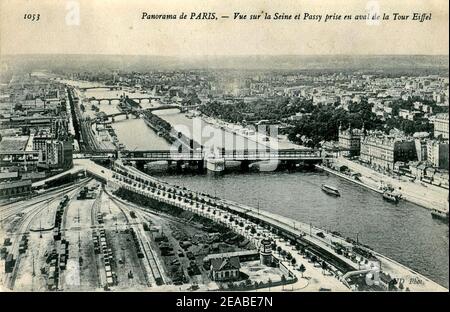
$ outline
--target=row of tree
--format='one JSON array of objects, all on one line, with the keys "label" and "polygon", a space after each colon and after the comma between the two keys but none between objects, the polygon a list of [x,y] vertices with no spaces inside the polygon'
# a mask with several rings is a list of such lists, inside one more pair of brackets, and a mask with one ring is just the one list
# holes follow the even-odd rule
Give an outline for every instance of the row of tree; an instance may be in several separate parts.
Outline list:
[{"label": "row of tree", "polygon": [[246,124],[262,120],[267,120],[271,122],[279,121],[301,112],[300,118],[292,122],[292,127],[287,133],[290,140],[297,143],[312,147],[318,147],[321,141],[338,140],[338,129],[341,124],[344,130],[350,125],[355,128],[362,128],[363,124],[366,130],[381,130],[387,133],[393,129],[399,129],[409,136],[416,132],[432,132],[433,127],[429,120],[420,115],[413,120],[404,119],[398,116],[399,109],[414,110],[414,103],[418,101],[433,108],[434,113],[442,111],[442,107],[437,106],[435,102],[415,97],[405,100],[394,100],[391,106],[393,110],[391,117],[381,120],[376,114],[372,112],[373,104],[368,103],[367,99],[363,98],[360,103],[350,103],[346,110],[337,103],[330,105],[313,105],[312,100],[299,97],[292,98],[281,96],[271,100],[260,99],[255,102],[247,103],[240,101],[230,104],[215,101],[208,104],[201,105],[199,109],[206,115],[229,122]]},{"label": "row of tree", "polygon": [[259,99],[254,102],[246,103],[243,101],[238,101],[232,104],[214,101],[210,103],[201,105],[199,109],[201,112],[209,116],[233,123],[239,123],[257,121],[261,120],[278,121],[293,115],[299,112],[304,112],[311,111],[313,107],[312,100],[308,100],[300,97],[292,98],[281,96],[274,99],[267,100],[265,99]]},{"label": "row of tree", "polygon": [[348,110],[331,105],[318,105],[314,107],[310,114],[306,114],[292,124],[295,126],[289,130],[288,136],[291,141],[311,147],[318,147],[322,141],[338,140],[338,131],[340,124],[344,130],[349,127],[361,129],[364,125],[365,131],[374,130],[380,130],[387,133],[394,129],[402,131],[407,135],[411,135],[417,132],[433,132],[433,126],[429,120],[420,115],[416,116],[412,121],[398,116],[394,113],[384,121],[375,115],[372,111],[373,105],[364,100],[359,103],[353,103],[348,106]]}]

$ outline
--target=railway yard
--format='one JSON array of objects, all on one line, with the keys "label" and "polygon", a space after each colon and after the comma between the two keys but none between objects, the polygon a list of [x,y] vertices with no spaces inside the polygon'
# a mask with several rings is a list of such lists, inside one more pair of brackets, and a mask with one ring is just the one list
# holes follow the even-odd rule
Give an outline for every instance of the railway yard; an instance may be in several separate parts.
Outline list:
[{"label": "railway yard", "polygon": [[213,227],[207,227],[193,217],[185,216],[175,216],[149,210],[126,201],[114,195],[112,191],[96,180],[86,178],[71,185],[57,188],[35,196],[24,201],[2,204],[0,209],[1,217],[0,245],[1,251],[0,282],[2,291],[85,291],[106,290],[135,291],[205,289],[211,290],[218,289],[218,285],[211,280],[208,272],[209,268],[203,265],[203,258],[212,253],[223,253],[256,248],[252,243],[242,236],[228,231],[222,234]]}]

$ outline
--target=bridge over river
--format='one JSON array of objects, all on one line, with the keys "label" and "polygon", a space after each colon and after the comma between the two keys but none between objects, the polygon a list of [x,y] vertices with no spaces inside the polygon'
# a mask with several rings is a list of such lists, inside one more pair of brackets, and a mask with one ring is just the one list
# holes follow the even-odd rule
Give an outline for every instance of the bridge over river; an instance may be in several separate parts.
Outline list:
[{"label": "bridge over river", "polygon": [[[196,107],[197,106],[183,106],[175,104],[166,105],[161,105],[153,107],[147,108],[144,110],[149,112],[156,111],[164,110],[179,109],[181,113],[182,112]],[[112,118],[125,115],[126,116],[130,114],[135,114],[140,112],[140,110],[134,109],[132,110],[123,110],[119,112],[107,114],[106,114],[101,117],[108,118]]]},{"label": "bridge over river", "polygon": [[[205,150],[197,151],[192,150],[188,151],[166,150],[124,150],[120,151],[113,149],[108,150],[100,150],[88,152],[73,153],[73,159],[110,160],[122,159],[128,161],[190,161],[203,161],[212,160],[235,161],[264,161],[268,160],[283,161],[306,161],[319,162],[332,156],[325,154],[320,150],[311,149],[293,150],[273,150],[269,149],[263,150],[219,150],[214,153]],[[39,151],[9,150],[11,151],[0,151],[0,160],[5,161],[36,161],[39,155]]]},{"label": "bridge over river", "polygon": [[84,91],[98,89],[107,89],[111,91],[116,90],[121,90],[121,87],[119,86],[96,86],[80,87],[81,86],[77,87],[79,90]]},{"label": "bridge over river", "polygon": [[179,160],[186,160],[184,161],[207,159],[220,159],[234,161],[238,161],[249,160],[253,161],[272,160],[322,160],[321,151],[312,149],[298,150],[231,150],[233,151],[223,149],[215,153],[211,153],[203,151],[177,152],[178,151],[131,151],[125,150],[120,152],[120,158],[130,160],[170,160],[174,161]]},{"label": "bridge over river", "polygon": [[[137,96],[135,97],[131,96],[127,96],[127,99],[132,100],[139,103],[144,102],[144,101],[151,102],[151,100],[161,100],[163,96],[146,95],[148,96]],[[114,101],[121,101],[123,97],[103,97],[99,98],[95,97],[91,97],[87,100],[91,103],[96,103],[107,102],[110,104]]]},{"label": "bridge over river", "polygon": [[211,171],[221,171],[225,170],[225,162],[230,161],[240,161],[243,168],[248,167],[250,162],[257,162],[264,161],[271,162],[275,165],[282,161],[294,164],[299,161],[313,163],[319,163],[330,156],[322,155],[321,151],[312,149],[292,150],[233,150],[231,151],[223,149],[213,153],[204,150],[196,151],[192,150],[188,151],[167,150],[129,151],[131,150],[115,151],[101,151],[90,153],[84,153],[74,154],[74,159],[110,160],[119,159],[144,163],[154,161],[160,161],[177,162],[177,166],[184,162],[197,162],[198,168],[206,168]]}]

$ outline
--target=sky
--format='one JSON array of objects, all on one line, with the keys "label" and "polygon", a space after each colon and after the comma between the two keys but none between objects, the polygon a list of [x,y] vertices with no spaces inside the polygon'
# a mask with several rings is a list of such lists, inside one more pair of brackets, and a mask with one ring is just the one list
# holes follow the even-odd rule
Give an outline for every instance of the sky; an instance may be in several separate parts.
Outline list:
[{"label": "sky", "polygon": [[[448,0],[261,0],[121,0],[0,0],[0,54],[97,54],[191,56],[214,55],[387,55],[395,54],[448,55],[448,43],[449,28],[448,19],[449,5]],[[322,21],[308,20],[234,20],[233,15],[238,12],[245,14],[269,13],[273,16],[275,12],[302,16],[306,13],[313,15],[323,14]],[[322,22],[326,14],[365,14],[369,12],[388,13],[392,19],[374,24],[355,20]],[[142,20],[143,12],[150,14],[171,14],[213,12],[217,15],[217,20]],[[409,14],[416,13],[431,13],[431,20],[422,22],[416,21],[393,21],[393,13]],[[38,22],[26,19],[26,14],[40,14]],[[221,19],[221,15],[229,15],[229,19]]]}]

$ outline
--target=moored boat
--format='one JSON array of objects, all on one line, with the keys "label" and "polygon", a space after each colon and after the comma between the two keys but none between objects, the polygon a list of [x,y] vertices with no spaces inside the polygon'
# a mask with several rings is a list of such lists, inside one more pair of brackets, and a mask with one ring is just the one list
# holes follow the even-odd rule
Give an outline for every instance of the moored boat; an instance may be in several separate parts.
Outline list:
[{"label": "moored boat", "polygon": [[336,196],[340,196],[340,194],[338,190],[334,187],[324,184],[322,184],[321,189],[326,193],[330,195]]},{"label": "moored boat", "polygon": [[394,203],[398,203],[401,198],[401,195],[399,194],[395,194],[394,192],[390,191],[385,191],[383,194],[383,199]]},{"label": "moored boat", "polygon": [[443,220],[448,221],[449,219],[449,213],[444,211],[433,209],[431,212],[432,217],[434,218]]}]

